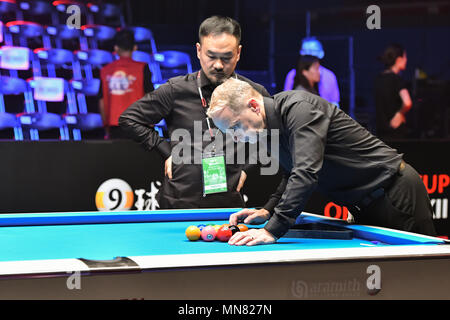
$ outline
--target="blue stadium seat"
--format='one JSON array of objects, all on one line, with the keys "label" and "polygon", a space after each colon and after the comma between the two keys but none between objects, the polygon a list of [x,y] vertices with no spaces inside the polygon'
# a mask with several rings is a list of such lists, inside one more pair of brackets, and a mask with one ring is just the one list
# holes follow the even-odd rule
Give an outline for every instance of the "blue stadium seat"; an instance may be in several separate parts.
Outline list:
[{"label": "blue stadium seat", "polygon": [[[92,49],[90,50],[80,50],[75,52],[77,58],[81,66],[80,70],[74,70],[76,79],[89,79],[98,78],[98,76],[94,77],[93,73],[93,69],[99,70],[103,66],[114,61],[114,57],[112,53],[104,50],[96,49]],[[84,72],[84,76],[83,74],[82,70]]]},{"label": "blue stadium seat", "polygon": [[163,82],[172,77],[180,75],[183,75],[187,73],[192,73],[192,66],[190,56],[186,53],[180,51],[171,50],[167,51],[163,51],[158,53],[163,56],[161,59],[156,59],[159,63],[161,71],[162,77]]},{"label": "blue stadium seat", "polygon": [[[112,27],[103,25],[97,25],[85,25],[80,28],[84,34],[84,39],[86,39],[81,48],[82,50],[93,49],[106,48],[101,45],[106,42],[114,40],[114,37],[116,33],[116,29]],[[112,46],[110,49],[112,50]]]},{"label": "blue stadium seat", "polygon": [[[82,94],[86,96],[97,96],[99,92],[101,83],[100,79],[82,79],[80,80],[74,79],[70,81],[71,86],[77,93]],[[84,112],[83,113],[87,112],[87,108],[84,103],[80,105],[83,105],[79,107],[80,112]]]},{"label": "blue stadium seat", "polygon": [[22,21],[11,21],[6,24],[5,37],[5,44],[11,46],[17,45],[23,47],[35,48],[38,47],[48,47],[50,44],[49,39],[47,35],[43,26],[37,23],[28,21]]},{"label": "blue stadium seat", "polygon": [[84,3],[79,1],[63,0],[59,0],[57,1],[53,1],[52,4],[55,8],[57,15],[58,24],[66,24],[69,17],[74,11],[69,10],[71,6],[75,6],[79,11],[81,20],[80,22],[80,26],[88,23],[89,17],[89,12],[86,7]]},{"label": "blue stadium seat", "polygon": [[14,0],[0,0],[0,17],[1,15],[3,21],[6,22],[14,20],[22,20],[23,16],[16,1]]},{"label": "blue stadium seat", "polygon": [[29,101],[31,99],[30,92],[28,85],[26,81],[22,79],[4,76],[0,76],[0,130],[14,130],[14,140],[23,140],[23,135],[21,126],[17,114],[10,113],[6,112],[6,108],[4,99],[4,95],[23,95],[24,97],[23,103],[25,106],[25,101]]},{"label": "blue stadium seat", "polygon": [[[64,49],[49,49],[39,48],[39,49],[33,50],[39,62],[40,74],[45,75],[49,77],[57,77],[56,70],[59,69],[63,69],[68,75],[64,78],[68,79],[72,79],[74,76],[73,70],[79,68],[79,66],[74,64],[79,63],[74,59],[74,55],[71,51]],[[46,72],[42,72],[44,68]]]},{"label": "blue stadium seat", "polygon": [[60,25],[46,26],[46,34],[48,35],[50,43],[50,47],[55,48],[75,50],[80,50],[82,46],[86,41],[82,32],[81,33],[81,29],[71,28],[64,24]]},{"label": "blue stadium seat", "polygon": [[26,47],[2,46],[4,47],[0,47],[0,71],[5,70],[7,71],[9,76],[14,77],[19,77],[19,72],[27,72],[23,77],[25,79],[31,76],[40,76],[40,71],[39,66],[36,59],[33,51]]},{"label": "blue stadium seat", "polygon": [[20,9],[23,14],[25,21],[31,21],[39,23],[46,25],[53,25],[58,24],[58,20],[57,13],[54,6],[50,2],[41,0],[20,0],[19,5]]},{"label": "blue stadium seat", "polygon": [[153,54],[157,53],[156,43],[154,38],[153,33],[150,29],[142,27],[136,26],[134,26],[125,28],[134,32],[135,41],[138,45],[138,49],[141,51],[148,51]]},{"label": "blue stadium seat", "polygon": [[3,43],[4,39],[4,25],[2,21],[0,19],[0,44]]},{"label": "blue stadium seat", "polygon": [[[27,103],[25,112],[19,117],[24,134],[24,139],[36,140],[40,140],[39,131],[45,131],[53,129],[59,130],[59,140],[69,140],[69,132],[65,121],[62,116],[66,111],[68,101],[71,99],[67,96],[69,93],[69,86],[67,81],[61,78],[52,78],[38,77],[27,80],[33,92],[33,101]],[[47,103],[56,101],[61,103],[66,107],[59,113],[47,112]],[[62,84],[61,97],[55,97],[56,90],[52,87],[48,81],[53,81]],[[39,92],[41,88],[44,92]],[[67,101],[65,101],[64,97],[67,97]],[[37,106],[36,109],[35,102]]]},{"label": "blue stadium seat", "polygon": [[[154,37],[153,32],[149,29],[144,27],[136,26],[126,27],[126,29],[133,31],[135,39],[138,49],[133,55],[134,60],[148,63],[150,67],[150,71],[152,72],[152,81],[156,89],[162,82],[162,77],[159,62],[158,64],[157,59],[161,60],[163,59],[163,55],[158,54]],[[151,60],[151,63],[147,62]]]},{"label": "blue stadium seat", "polygon": [[99,24],[111,26],[116,27],[121,27],[125,26],[125,20],[123,14],[122,8],[118,5],[104,2],[98,3],[88,3],[87,7],[90,13],[89,17],[90,19],[88,23],[91,24]]},{"label": "blue stadium seat", "polygon": [[73,139],[78,140],[82,139],[81,131],[88,131],[103,128],[103,122],[100,113],[89,113],[86,101],[86,96],[97,96],[100,88],[100,79],[84,79],[82,80],[74,80],[70,81],[70,89],[72,90],[72,94],[76,97],[72,100],[76,101],[76,107],[71,109],[74,111],[65,115],[65,120],[69,129],[72,131]]},{"label": "blue stadium seat", "polygon": [[152,81],[154,84],[163,82],[162,81],[162,79],[160,69],[158,64],[155,60],[151,54],[143,51],[134,51],[132,54],[132,59],[136,61],[143,62],[148,64],[151,72],[152,74]]}]

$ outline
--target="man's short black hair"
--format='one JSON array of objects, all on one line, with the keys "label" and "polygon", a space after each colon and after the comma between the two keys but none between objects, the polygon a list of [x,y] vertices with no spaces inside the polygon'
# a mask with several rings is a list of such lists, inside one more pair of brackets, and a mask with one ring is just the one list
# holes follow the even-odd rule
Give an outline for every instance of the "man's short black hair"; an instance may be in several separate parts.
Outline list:
[{"label": "man's short black hair", "polygon": [[115,38],[115,45],[116,45],[121,49],[125,51],[131,51],[134,49],[135,41],[134,35],[133,31],[124,29],[116,33]]},{"label": "man's short black hair", "polygon": [[238,45],[241,40],[241,28],[239,23],[235,20],[229,17],[217,16],[212,16],[203,21],[199,28],[199,38],[200,44],[202,38],[206,36],[213,35],[218,35],[223,33],[227,33],[233,36],[237,39]]}]

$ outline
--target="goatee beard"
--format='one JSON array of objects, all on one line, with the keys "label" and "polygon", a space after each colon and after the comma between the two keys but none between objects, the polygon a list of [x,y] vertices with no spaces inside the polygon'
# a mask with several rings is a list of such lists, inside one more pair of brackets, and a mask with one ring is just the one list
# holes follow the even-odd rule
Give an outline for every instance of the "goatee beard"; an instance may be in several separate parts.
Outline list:
[{"label": "goatee beard", "polygon": [[229,76],[224,76],[226,75],[220,76],[215,75],[215,80],[212,80],[210,79],[213,84],[213,85],[218,86],[225,82],[225,81],[229,79]]}]

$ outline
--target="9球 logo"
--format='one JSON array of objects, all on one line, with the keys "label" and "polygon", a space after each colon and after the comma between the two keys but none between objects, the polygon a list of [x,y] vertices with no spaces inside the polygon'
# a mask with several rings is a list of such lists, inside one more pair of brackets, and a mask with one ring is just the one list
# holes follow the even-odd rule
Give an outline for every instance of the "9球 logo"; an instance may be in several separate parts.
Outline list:
[{"label": "9\u7403 logo", "polygon": [[134,196],[133,195],[133,191],[128,183],[120,179],[109,179],[101,184],[97,190],[95,200],[97,209],[100,211],[111,211],[126,210],[130,210],[133,205]]}]

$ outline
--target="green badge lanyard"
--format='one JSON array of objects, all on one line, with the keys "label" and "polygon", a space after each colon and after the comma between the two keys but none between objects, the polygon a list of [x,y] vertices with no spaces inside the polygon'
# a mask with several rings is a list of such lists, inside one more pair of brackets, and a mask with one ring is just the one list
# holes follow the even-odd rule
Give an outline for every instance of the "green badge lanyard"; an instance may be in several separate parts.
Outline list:
[{"label": "green badge lanyard", "polygon": [[[203,196],[210,194],[223,192],[227,192],[227,182],[225,164],[225,160],[224,155],[222,151],[216,153],[215,137],[212,130],[209,117],[206,115],[206,120],[208,128],[213,144],[212,152],[202,154],[202,166],[203,188]],[[206,113],[206,109],[209,107],[207,102],[204,98],[201,90],[200,77],[200,70],[197,75],[197,83],[198,91],[200,96],[203,109]]]}]

